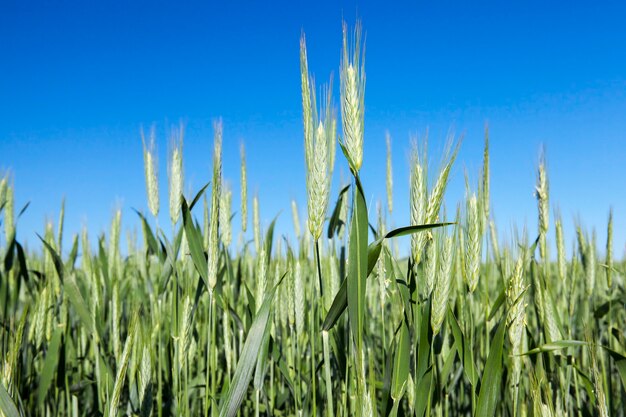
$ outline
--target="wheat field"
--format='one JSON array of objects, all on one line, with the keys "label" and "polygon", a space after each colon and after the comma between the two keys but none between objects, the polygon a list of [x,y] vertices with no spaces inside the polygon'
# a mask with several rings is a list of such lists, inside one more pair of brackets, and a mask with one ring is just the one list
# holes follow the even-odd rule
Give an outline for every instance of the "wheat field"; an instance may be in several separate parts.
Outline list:
[{"label": "wheat field", "polygon": [[[274,222],[262,230],[259,219],[259,198],[248,196],[245,147],[241,148],[239,207],[233,207],[233,191],[222,176],[222,122],[215,121],[212,174],[194,195],[184,196],[183,128],[174,129],[166,168],[157,165],[155,131],[142,131],[147,210],[126,213],[126,222],[140,224],[139,238],[122,230],[122,210],[115,211],[108,234],[93,236],[87,229],[71,238],[71,247],[62,247],[65,216],[62,205],[57,224],[48,223],[33,251],[15,239],[20,205],[14,200],[13,177],[7,172],[0,185],[3,236],[0,242],[0,416],[33,416],[365,416],[626,416],[626,296],[624,288],[625,263],[612,253],[613,214],[608,207],[607,242],[597,242],[596,232],[576,223],[576,242],[564,242],[562,219],[551,200],[545,156],[538,160],[536,178],[537,230],[521,229],[502,243],[491,212],[489,135],[485,132],[483,163],[476,183],[466,179],[465,197],[454,207],[444,207],[445,192],[462,140],[452,137],[435,167],[424,143],[415,143],[410,163],[410,187],[395,187],[410,196],[410,215],[399,228],[389,226],[394,203],[390,136],[387,140],[387,192],[376,207],[367,206],[366,185],[361,180],[365,110],[365,63],[360,26],[350,30],[344,23],[338,102],[332,100],[332,82],[318,89],[309,73],[305,36],[300,41],[303,133],[307,202],[292,201],[293,233],[282,237],[274,233]],[[337,159],[347,162],[352,177],[336,194],[330,192]],[[159,201],[158,173],[168,171],[168,202]],[[410,235],[410,256],[401,256],[396,239]],[[160,210],[168,210],[172,228],[157,223]],[[242,230],[233,230],[233,217],[239,217]],[[249,241],[235,239],[246,232],[252,236]]]}]

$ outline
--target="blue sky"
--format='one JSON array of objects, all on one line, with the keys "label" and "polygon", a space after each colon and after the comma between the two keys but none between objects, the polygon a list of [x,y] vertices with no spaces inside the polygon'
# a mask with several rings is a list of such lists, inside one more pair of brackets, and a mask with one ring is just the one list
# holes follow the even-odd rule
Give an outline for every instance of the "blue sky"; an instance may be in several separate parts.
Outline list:
[{"label": "blue sky", "polygon": [[[264,226],[282,210],[277,228],[283,233],[291,233],[290,199],[297,199],[304,219],[305,199],[298,46],[301,30],[306,31],[310,69],[321,83],[332,73],[338,82],[342,17],[352,24],[360,16],[366,35],[366,110],[363,180],[370,203],[385,198],[384,130],[389,130],[393,139],[395,209],[392,222],[396,225],[408,224],[408,183],[410,135],[429,133],[431,161],[436,164],[448,132],[465,136],[446,201],[451,209],[463,195],[464,170],[476,181],[481,163],[484,125],[488,121],[491,133],[492,205],[501,232],[509,235],[514,225],[536,229],[536,207],[533,191],[540,145],[546,146],[552,206],[561,208],[569,240],[574,219],[579,216],[587,227],[596,227],[602,247],[609,207],[615,210],[615,250],[622,255],[626,238],[626,195],[623,191],[626,165],[626,6],[623,2],[525,2],[524,6],[499,2],[395,2],[391,4],[346,1],[224,2],[42,2],[4,1],[0,23],[0,171],[11,170],[15,182],[17,206],[32,202],[18,224],[19,238],[32,243],[48,218],[56,222],[62,197],[67,197],[66,236],[78,231],[86,223],[93,234],[105,231],[115,208],[122,207],[125,227],[137,227],[136,215],[129,209],[147,210],[139,127],[156,124],[160,156],[161,202],[166,203],[168,128],[182,120],[185,124],[185,189],[194,192],[210,179],[213,119],[224,118],[224,173],[235,192],[234,209],[239,207],[239,145],[243,140],[248,152],[249,194],[259,193]],[[344,162],[336,167],[335,189],[341,176],[349,178]],[[162,225],[168,225],[167,205],[162,203]]]}]

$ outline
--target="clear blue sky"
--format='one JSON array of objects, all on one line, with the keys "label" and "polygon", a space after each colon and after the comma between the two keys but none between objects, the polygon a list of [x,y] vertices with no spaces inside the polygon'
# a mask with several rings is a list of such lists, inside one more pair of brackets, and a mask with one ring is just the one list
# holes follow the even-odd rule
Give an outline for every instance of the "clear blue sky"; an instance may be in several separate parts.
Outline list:
[{"label": "clear blue sky", "polygon": [[[291,234],[290,199],[297,198],[304,219],[305,199],[298,46],[301,29],[307,33],[310,68],[320,82],[333,73],[338,81],[342,17],[352,24],[359,15],[366,33],[366,111],[363,179],[370,203],[385,198],[384,132],[387,128],[393,136],[395,225],[408,224],[408,170],[409,136],[429,129],[431,162],[436,163],[448,131],[466,134],[447,199],[450,206],[463,197],[463,173],[466,167],[474,180],[481,165],[484,122],[490,124],[492,147],[492,204],[501,232],[509,235],[513,224],[536,230],[536,209],[533,191],[540,144],[546,144],[552,204],[560,206],[571,239],[573,219],[579,215],[588,227],[596,226],[602,247],[609,207],[615,207],[615,250],[622,255],[626,238],[626,39],[626,7],[624,2],[525,2],[524,7],[510,2],[394,2],[390,4],[345,1],[331,2],[296,1],[278,3],[234,1],[214,3],[134,2],[4,1],[0,15],[0,171],[10,169],[15,179],[17,206],[32,202],[19,223],[19,239],[34,243],[36,230],[41,232],[46,218],[56,221],[62,196],[67,198],[66,235],[71,235],[86,223],[93,234],[106,230],[114,208],[122,206],[125,227],[138,226],[132,207],[147,211],[139,127],[155,123],[159,132],[162,225],[168,225],[166,181],[167,127],[183,119],[187,127],[185,142],[185,190],[196,190],[210,179],[213,119],[224,118],[224,171],[235,192],[233,207],[239,209],[239,144],[243,140],[247,146],[250,194],[259,193],[264,226],[282,209],[278,230]],[[346,165],[336,167],[335,188],[341,171],[347,179]]]}]

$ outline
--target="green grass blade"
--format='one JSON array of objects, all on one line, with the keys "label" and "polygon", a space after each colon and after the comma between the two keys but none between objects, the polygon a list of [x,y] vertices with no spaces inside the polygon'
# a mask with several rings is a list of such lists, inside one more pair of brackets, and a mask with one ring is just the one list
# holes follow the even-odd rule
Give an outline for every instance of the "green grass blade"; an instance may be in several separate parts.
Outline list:
[{"label": "green grass blade", "polygon": [[64,266],[63,262],[61,258],[54,248],[47,242],[38,234],[37,235],[51,255],[55,269],[58,275],[61,282],[63,282],[64,276]]},{"label": "green grass blade", "polygon": [[[383,247],[382,243],[384,239],[403,236],[434,228],[450,225],[455,223],[437,223],[433,224],[402,227],[391,231],[382,238],[370,243],[367,250],[368,254],[367,259],[367,276],[369,276],[376,264]],[[326,316],[322,326],[322,330],[330,330],[336,323],[345,310],[348,304],[347,293],[347,280],[343,280],[340,287]]]},{"label": "green grass blade", "polygon": [[502,319],[494,336],[481,381],[482,381],[475,416],[492,416],[496,415],[496,410],[498,403],[502,374],[502,361],[506,324],[506,320]]},{"label": "green grass blade", "polygon": [[368,250],[368,275],[373,269],[380,255],[382,248],[382,244],[385,239],[410,235],[418,232],[455,224],[456,223],[432,223],[434,224],[417,225],[401,227],[393,230],[387,233],[383,237],[378,239],[369,245]]},{"label": "green grass blade", "polygon": [[267,328],[264,332],[259,351],[258,352],[254,377],[253,384],[255,390],[260,390],[262,387],[265,379],[269,364],[267,360],[268,359],[269,347],[270,334],[269,330],[270,324],[269,320],[266,325]]},{"label": "green grass blade", "polygon": [[556,341],[544,344],[538,347],[523,353],[519,356],[533,355],[538,353],[558,351],[566,348],[584,346],[589,344],[586,342],[574,340],[562,340],[560,341]]},{"label": "green grass blade", "polygon": [[344,279],[334,299],[322,325],[322,330],[327,331],[331,329],[345,310],[347,306],[347,281],[348,280]]},{"label": "green grass blade", "polygon": [[72,273],[64,282],[64,291],[71,305],[75,310],[83,325],[90,335],[93,335],[95,329],[94,329],[92,313],[89,308],[82,295],[76,281],[76,276]]},{"label": "green grass blade", "polygon": [[142,229],[145,239],[147,243],[148,247],[147,249],[149,253],[157,255],[161,255],[157,241],[153,232],[145,217],[142,213],[135,209],[133,209],[137,214],[140,218],[142,225]]},{"label": "green grass blade", "polygon": [[61,328],[57,327],[52,336],[46,355],[40,377],[38,389],[38,403],[41,407],[50,388],[59,359],[59,353],[62,340],[62,332]]},{"label": "green grass blade", "polygon": [[404,392],[406,382],[408,378],[410,355],[410,344],[408,328],[404,320],[403,319],[399,332],[393,367],[393,378],[391,388],[391,396],[395,402],[400,400]]},{"label": "green grass blade", "polygon": [[384,238],[388,239],[396,237],[406,236],[422,231],[457,224],[453,222],[444,222],[442,223],[433,223],[420,225],[416,225],[406,226],[394,229],[385,234]]},{"label": "green grass blade", "polygon": [[16,241],[17,256],[18,260],[19,268],[19,275],[25,284],[32,296],[33,291],[32,284],[29,278],[30,278],[29,271],[27,265],[26,257],[25,252],[21,244]]},{"label": "green grass blade", "polygon": [[204,253],[202,235],[194,223],[191,214],[190,210],[185,199],[182,199],[182,205],[183,223],[192,260],[206,287],[209,288],[208,283],[208,268],[207,259]]},{"label": "green grass blade", "polygon": [[418,353],[416,367],[416,381],[419,384],[420,379],[425,375],[429,367],[430,362],[432,335],[432,329],[430,324],[431,320],[431,304],[429,299],[422,306],[419,326],[419,338]]},{"label": "green grass blade", "polygon": [[72,247],[69,254],[68,259],[66,263],[66,269],[70,271],[74,270],[75,268],[75,262],[78,255],[78,236],[76,233],[73,238]]},{"label": "green grass blade", "polygon": [[296,398],[294,386],[295,386],[293,381],[290,375],[290,371],[282,352],[280,352],[277,340],[273,340],[270,336],[269,348],[270,346],[270,351],[269,353],[272,358],[285,381],[293,398]]},{"label": "green grass blade", "polygon": [[415,416],[420,417],[424,416],[426,410],[428,405],[432,386],[432,379],[433,374],[432,367],[429,367],[421,379],[416,385],[415,389],[416,391],[414,408],[415,410]]},{"label": "green grass blade", "polygon": [[197,203],[206,190],[210,184],[210,182],[208,182],[200,189],[194,198],[189,206],[189,211],[191,211]]},{"label": "green grass blade", "polygon": [[5,253],[3,262],[4,266],[4,270],[7,271],[11,270],[13,266],[13,262],[14,258],[16,242],[15,237],[13,237],[9,243],[8,241],[7,248],[6,253]]},{"label": "green grass blade", "polygon": [[347,281],[347,304],[351,330],[356,344],[357,362],[361,364],[361,357],[363,337],[363,324],[366,306],[365,299],[367,272],[368,261],[367,256],[368,247],[367,243],[368,237],[368,227],[367,208],[362,188],[356,176],[357,186],[354,194],[353,211],[350,230],[349,255]]},{"label": "green grass blade", "polygon": [[602,347],[606,349],[610,356],[614,361],[621,379],[622,385],[626,391],[626,356],[618,352],[607,347]]},{"label": "green grass blade", "polygon": [[455,342],[454,343],[458,354],[462,361],[465,374],[472,386],[475,387],[478,381],[478,377],[475,364],[474,363],[472,353],[463,333],[454,314],[449,307],[448,314],[448,321],[450,324]]},{"label": "green grass blade", "polygon": [[340,191],[333,211],[329,221],[327,232],[327,238],[332,239],[334,235],[339,233],[339,231],[343,225],[343,223],[340,218],[342,203],[343,205],[344,198],[347,198],[346,194],[350,187],[350,185],[347,185]]},{"label": "green grass blade", "polygon": [[117,370],[116,379],[114,384],[112,394],[108,406],[108,417],[116,417],[118,406],[128,367],[131,353],[134,347],[136,336],[136,328],[137,316],[135,315],[132,320],[124,346],[120,361],[117,365],[118,369]]},{"label": "green grass blade", "polygon": [[504,289],[502,289],[499,293],[497,299],[495,300],[493,305],[488,316],[488,321],[494,318],[494,317],[502,306],[505,304],[506,299],[506,295]]},{"label": "green grass blade", "polygon": [[268,325],[273,298],[277,285],[267,294],[251,326],[247,336],[234,374],[227,393],[221,404],[220,409],[219,417],[235,417],[243,401],[257,364],[257,359],[265,334],[269,332],[270,325]]},{"label": "green grass blade", "polygon": [[0,412],[6,417],[20,417],[18,410],[15,403],[0,380]]},{"label": "green grass blade", "polygon": [[271,257],[273,242],[274,231],[276,222],[278,218],[278,216],[276,216],[272,221],[270,224],[266,233],[265,239],[264,243],[266,252],[266,263],[269,267],[269,265]]}]

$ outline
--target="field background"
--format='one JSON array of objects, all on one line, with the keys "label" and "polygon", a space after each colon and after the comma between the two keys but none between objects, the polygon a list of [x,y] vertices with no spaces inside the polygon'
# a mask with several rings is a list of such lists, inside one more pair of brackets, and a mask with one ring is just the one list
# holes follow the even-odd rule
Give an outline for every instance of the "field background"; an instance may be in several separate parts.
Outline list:
[{"label": "field background", "polygon": [[623,6],[615,2],[584,8],[574,5],[529,6],[516,9],[487,3],[468,8],[458,4],[398,4],[383,10],[361,3],[305,5],[298,2],[271,7],[242,3],[227,5],[151,5],[9,4],[0,17],[1,90],[0,159],[0,416],[51,415],[357,416],[390,415],[623,416],[626,409],[625,273],[626,201],[621,190],[626,164],[626,117]]}]

